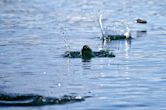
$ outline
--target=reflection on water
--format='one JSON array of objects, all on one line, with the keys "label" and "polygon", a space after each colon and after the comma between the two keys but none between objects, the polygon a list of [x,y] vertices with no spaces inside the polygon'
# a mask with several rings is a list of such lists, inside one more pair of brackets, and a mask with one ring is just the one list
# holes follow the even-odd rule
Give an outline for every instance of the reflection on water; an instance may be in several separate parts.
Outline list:
[{"label": "reflection on water", "polygon": [[91,69],[91,64],[90,60],[82,59],[83,61],[83,65],[82,63],[83,69]]},{"label": "reflection on water", "polygon": [[147,35],[147,31],[145,30],[141,30],[143,31],[136,31],[136,36],[139,37],[145,37]]},{"label": "reflection on water", "polygon": [[107,40],[103,40],[101,45],[99,49],[110,50],[110,51],[113,50],[111,51],[116,50],[122,50],[120,49],[127,51],[131,48],[131,45],[132,39],[129,39],[125,40],[114,40],[116,41],[112,40],[112,41]]},{"label": "reflection on water", "polygon": [[101,48],[106,50],[113,51],[119,50],[120,51],[125,51],[124,55],[126,59],[127,57],[128,59],[129,55],[128,53],[131,47],[132,41],[132,39],[126,39],[128,40],[124,40],[112,41],[103,41],[102,44]]},{"label": "reflection on water", "polygon": [[131,47],[131,39],[127,40],[125,42],[125,55],[127,59],[129,57],[128,52]]}]

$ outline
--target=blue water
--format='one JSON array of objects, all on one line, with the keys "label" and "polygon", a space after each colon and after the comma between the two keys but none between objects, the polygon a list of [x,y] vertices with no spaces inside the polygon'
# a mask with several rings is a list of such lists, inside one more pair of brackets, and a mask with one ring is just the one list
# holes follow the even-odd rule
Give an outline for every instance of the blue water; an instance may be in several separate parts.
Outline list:
[{"label": "blue water", "polygon": [[[95,0],[91,1],[87,0],[8,0],[1,0],[0,3],[0,82],[0,92],[5,93],[34,94],[38,94],[46,96],[57,97],[72,93],[82,96],[93,96],[82,102],[60,105],[56,105],[36,107],[1,107],[0,110],[48,110],[52,109],[57,110],[166,110],[166,66],[166,25],[165,21],[166,15],[166,1],[150,0],[152,1],[142,0],[118,0],[114,1],[106,0]],[[100,29],[98,23],[98,18],[100,14],[103,14],[103,19],[112,21],[117,20],[123,20],[128,22],[132,31],[133,40],[129,41],[114,41],[102,45]],[[63,58],[61,55],[67,50],[66,45],[70,45],[71,50],[80,50],[84,44],[88,44],[95,52],[100,47],[106,47],[113,51],[116,56],[115,58],[94,58],[89,62],[82,62],[82,60],[78,58],[74,59]],[[138,24],[134,21],[138,18],[142,18],[148,21],[148,24]],[[146,32],[141,32],[142,30],[146,30]]]}]

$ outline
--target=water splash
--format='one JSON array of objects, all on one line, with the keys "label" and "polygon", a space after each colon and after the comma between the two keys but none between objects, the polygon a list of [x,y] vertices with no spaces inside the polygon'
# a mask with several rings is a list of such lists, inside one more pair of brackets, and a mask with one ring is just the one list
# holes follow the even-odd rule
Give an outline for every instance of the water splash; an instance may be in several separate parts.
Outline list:
[{"label": "water splash", "polygon": [[103,37],[106,36],[103,26],[102,21],[102,15],[100,15],[99,20],[99,24],[101,31]]},{"label": "water splash", "polygon": [[[71,48],[69,44],[69,40],[68,42],[67,40],[64,36],[63,38],[63,39],[65,43],[65,47],[66,47],[68,51],[71,51]],[[64,35],[64,33],[62,34]]]},{"label": "water splash", "polygon": [[69,53],[70,56],[71,48],[69,42],[69,40],[67,40],[67,37],[65,33],[67,32],[66,28],[61,28],[63,36],[62,34],[62,36],[63,42],[64,40],[65,46],[66,48]]},{"label": "water splash", "polygon": [[[130,38],[131,36],[131,30],[128,23],[122,20],[118,21],[112,21],[110,25],[108,23],[107,26],[104,27],[103,24],[102,20],[102,16],[100,13],[99,20],[99,25],[101,30],[102,36],[103,37],[114,36],[118,37],[116,36],[125,36],[126,38]],[[123,28],[125,29],[120,29]]]}]

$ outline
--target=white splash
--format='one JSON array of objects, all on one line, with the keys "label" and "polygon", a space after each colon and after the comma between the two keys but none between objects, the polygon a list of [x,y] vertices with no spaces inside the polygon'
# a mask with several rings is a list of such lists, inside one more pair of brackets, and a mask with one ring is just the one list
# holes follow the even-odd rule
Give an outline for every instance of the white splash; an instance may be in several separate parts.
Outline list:
[{"label": "white splash", "polygon": [[[119,23],[123,24],[126,28],[126,32],[122,35],[125,35],[127,37],[125,38],[130,38],[131,36],[131,29],[129,27],[128,23],[125,22],[121,20],[122,21],[114,21],[111,23]],[[106,33],[106,29],[105,31],[103,25],[102,20],[102,16],[100,13],[99,20],[99,24],[101,31],[103,37],[107,37],[109,35]]]}]

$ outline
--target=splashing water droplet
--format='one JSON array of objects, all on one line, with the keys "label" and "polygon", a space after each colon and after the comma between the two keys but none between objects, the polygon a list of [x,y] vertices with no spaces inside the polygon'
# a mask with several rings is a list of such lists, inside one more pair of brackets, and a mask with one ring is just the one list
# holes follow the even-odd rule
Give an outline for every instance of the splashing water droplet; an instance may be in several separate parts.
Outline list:
[{"label": "splashing water droplet", "polygon": [[61,85],[61,83],[58,83],[59,88]]},{"label": "splashing water droplet", "polygon": [[99,19],[99,23],[101,31],[103,37],[107,37],[109,35],[125,35],[127,39],[128,38],[131,37],[130,29],[128,23],[121,20],[119,21],[109,21],[109,19],[106,20],[108,21],[103,22],[102,19],[102,15],[100,15]]}]

